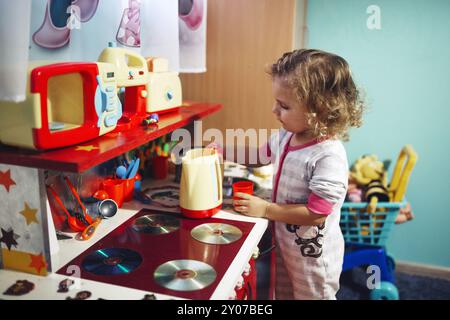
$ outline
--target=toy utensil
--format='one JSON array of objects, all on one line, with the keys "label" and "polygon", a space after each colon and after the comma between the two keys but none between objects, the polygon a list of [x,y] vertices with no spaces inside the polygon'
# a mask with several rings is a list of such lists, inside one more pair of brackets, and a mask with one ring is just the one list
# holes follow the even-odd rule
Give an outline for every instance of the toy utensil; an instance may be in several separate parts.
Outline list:
[{"label": "toy utensil", "polygon": [[104,219],[106,219],[110,218],[116,214],[118,210],[118,207],[115,201],[111,199],[106,199],[102,201],[101,201],[98,207],[99,207],[99,212],[100,216]]},{"label": "toy utensil", "polygon": [[72,230],[77,232],[82,231],[86,229],[86,226],[80,221],[73,216],[67,209],[56,192],[51,186],[47,186],[48,191],[50,192],[56,201],[67,216],[69,226]]},{"label": "toy utensil", "polygon": [[93,197],[89,197],[87,198],[82,198],[82,202],[83,201],[87,209],[88,214],[92,217],[96,218],[99,217],[105,219],[110,218],[116,214],[118,210],[118,207],[115,201],[111,199],[105,199],[101,200],[97,198]]},{"label": "toy utensil", "polygon": [[123,179],[126,177],[127,169],[125,166],[120,166],[118,167],[117,167],[116,171],[116,175],[118,178]]},{"label": "toy utensil", "polygon": [[131,170],[127,176],[127,178],[131,178],[135,176],[136,175],[139,168],[140,163],[140,159],[136,159],[136,161],[135,161]]},{"label": "toy utensil", "polygon": [[92,224],[85,228],[81,235],[81,237],[83,240],[87,240],[91,238],[100,222],[101,222],[101,218],[97,218]]},{"label": "toy utensil", "polygon": [[124,179],[126,179],[129,175],[130,173],[133,168],[135,160],[133,160],[135,159],[131,160],[127,169]]},{"label": "toy utensil", "polygon": [[88,224],[92,224],[93,222],[92,218],[88,214],[86,209],[79,196],[74,187],[68,178],[68,177],[65,176],[64,179],[73,195],[76,199],[81,209],[81,214],[83,217],[88,223]]}]

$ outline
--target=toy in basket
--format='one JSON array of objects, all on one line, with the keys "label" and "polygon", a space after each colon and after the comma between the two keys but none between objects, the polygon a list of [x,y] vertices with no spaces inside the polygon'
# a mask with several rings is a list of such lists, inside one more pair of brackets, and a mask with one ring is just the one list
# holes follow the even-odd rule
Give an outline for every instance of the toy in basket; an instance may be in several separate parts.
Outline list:
[{"label": "toy in basket", "polygon": [[[365,155],[357,160],[352,167],[349,176],[349,193],[347,199],[351,202],[360,202],[364,199],[368,204],[351,212],[355,212],[351,217],[353,224],[353,228],[358,228],[358,234],[364,235],[375,234],[371,231],[371,227],[378,229],[383,227],[383,222],[374,222],[384,220],[384,216],[379,216],[376,211],[378,202],[389,202],[389,197],[387,187],[387,170],[390,162],[382,162],[378,160],[377,156],[373,155]],[[369,221],[374,221],[373,225]],[[355,196],[357,191],[358,197]]]},{"label": "toy in basket", "polygon": [[[401,223],[412,219],[412,214],[409,205],[404,198],[405,193],[411,172],[417,160],[417,155],[412,146],[406,145],[401,151],[395,166],[390,184],[387,186],[387,164],[379,161],[376,156],[364,156],[357,160],[350,172],[349,193],[347,198],[357,202],[345,202],[342,207],[340,225],[346,244],[343,271],[362,265],[379,265],[381,272],[381,286],[371,291],[371,299],[398,299],[398,292],[394,284],[393,267],[394,263],[393,259],[387,256],[384,246],[394,223]],[[361,194],[360,199],[357,194]]]},{"label": "toy in basket", "polygon": [[[374,155],[367,155],[358,159],[352,167],[350,172],[348,200],[353,202],[345,202],[342,209],[341,220],[341,228],[347,242],[352,242],[368,244],[383,245],[391,228],[394,223],[401,223],[412,219],[412,215],[410,207],[404,200],[404,196],[411,172],[417,160],[417,155],[410,145],[406,145],[402,150],[396,163],[390,185],[387,184],[387,170],[389,165],[388,161],[382,162]],[[354,196],[360,193],[360,197]]]}]

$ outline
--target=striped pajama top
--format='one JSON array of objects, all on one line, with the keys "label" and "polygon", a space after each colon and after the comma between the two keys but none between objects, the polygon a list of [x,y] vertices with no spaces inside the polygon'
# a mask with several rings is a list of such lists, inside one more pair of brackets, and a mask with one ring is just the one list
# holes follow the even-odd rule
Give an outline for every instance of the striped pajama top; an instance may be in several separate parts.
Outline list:
[{"label": "striped pajama top", "polygon": [[339,226],[340,214],[340,209],[345,198],[348,184],[348,165],[346,153],[343,144],[338,140],[327,140],[320,142],[315,141],[299,146],[288,146],[293,134],[281,128],[278,133],[273,135],[267,145],[267,152],[274,166],[274,172],[272,201],[279,204],[305,204],[310,211],[320,214],[326,214],[327,218],[322,226],[307,226],[293,225],[275,221],[275,238],[277,246],[276,299],[334,299],[339,287],[339,279],[342,268],[344,249],[344,240]]}]

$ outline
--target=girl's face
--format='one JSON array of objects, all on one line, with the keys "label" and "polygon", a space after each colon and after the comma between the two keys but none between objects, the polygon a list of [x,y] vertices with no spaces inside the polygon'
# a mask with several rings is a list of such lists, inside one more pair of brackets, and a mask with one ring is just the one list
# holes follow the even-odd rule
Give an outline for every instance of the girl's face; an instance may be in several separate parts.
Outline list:
[{"label": "girl's face", "polygon": [[280,121],[284,129],[290,132],[301,134],[306,132],[308,128],[306,117],[307,110],[305,106],[299,102],[292,88],[288,84],[287,80],[283,77],[274,77],[272,81],[272,89],[275,102],[272,108],[272,112],[276,115],[278,121]]}]

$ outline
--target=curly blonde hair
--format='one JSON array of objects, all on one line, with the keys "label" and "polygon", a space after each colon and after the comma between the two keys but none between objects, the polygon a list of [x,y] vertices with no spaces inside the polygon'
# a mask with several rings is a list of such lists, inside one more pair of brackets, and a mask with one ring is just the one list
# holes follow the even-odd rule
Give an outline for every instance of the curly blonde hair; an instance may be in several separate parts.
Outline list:
[{"label": "curly blonde hair", "polygon": [[360,127],[362,123],[362,115],[365,108],[363,99],[352,78],[348,63],[341,56],[319,50],[309,49],[301,49],[285,53],[269,68],[268,73],[273,77],[286,76],[289,84],[294,90],[299,102],[304,103],[308,111],[307,122],[316,137],[323,140],[327,137],[336,137],[348,141],[348,131],[350,127]]}]

